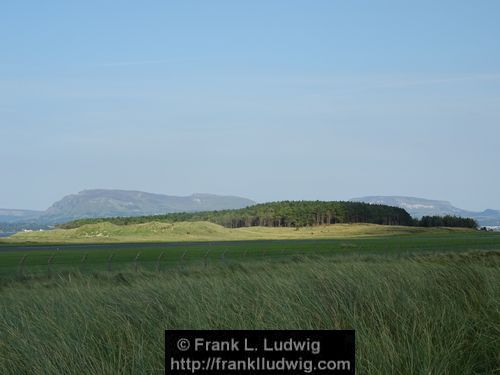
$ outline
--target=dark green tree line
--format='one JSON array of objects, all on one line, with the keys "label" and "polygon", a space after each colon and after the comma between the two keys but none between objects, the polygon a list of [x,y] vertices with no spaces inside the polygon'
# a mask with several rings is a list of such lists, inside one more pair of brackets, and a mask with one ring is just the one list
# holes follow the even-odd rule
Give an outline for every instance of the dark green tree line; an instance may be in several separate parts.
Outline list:
[{"label": "dark green tree line", "polygon": [[418,220],[417,218],[415,225],[423,227],[453,227],[474,228],[478,228],[478,223],[474,219],[447,215],[445,216],[425,216]]},{"label": "dark green tree line", "polygon": [[258,226],[277,227],[299,227],[341,223],[367,223],[391,225],[413,225],[413,219],[405,210],[395,207],[357,202],[351,202],[333,201],[329,202],[321,201],[284,201],[260,204],[241,209],[185,213],[170,213],[165,215],[87,219],[73,221],[59,226],[65,228],[74,228],[86,224],[106,221],[119,225],[142,223],[154,221],[167,222],[194,221],[209,221],[230,228]]}]

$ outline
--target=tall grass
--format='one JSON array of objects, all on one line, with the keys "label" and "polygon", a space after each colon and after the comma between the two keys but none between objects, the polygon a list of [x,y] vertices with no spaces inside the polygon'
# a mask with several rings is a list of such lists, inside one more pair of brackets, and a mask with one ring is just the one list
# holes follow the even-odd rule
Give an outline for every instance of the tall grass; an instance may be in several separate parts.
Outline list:
[{"label": "tall grass", "polygon": [[230,329],[276,328],[281,329],[357,329],[357,374],[488,374],[498,371],[500,347],[500,273],[498,252],[480,252],[453,256],[431,256],[409,259],[376,257],[372,259],[352,258],[296,258],[280,261],[258,261],[206,267],[191,266],[158,274],[150,273],[131,273],[82,275],[66,274],[50,280],[41,279],[4,284],[0,290],[0,374],[163,374],[163,330],[171,328]]}]

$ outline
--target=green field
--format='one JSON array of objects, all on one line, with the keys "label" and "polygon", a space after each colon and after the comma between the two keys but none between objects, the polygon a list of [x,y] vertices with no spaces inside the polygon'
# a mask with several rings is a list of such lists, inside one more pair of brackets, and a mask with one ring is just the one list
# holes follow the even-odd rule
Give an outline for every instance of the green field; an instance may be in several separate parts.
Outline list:
[{"label": "green field", "polygon": [[[344,229],[344,233],[334,238],[187,243],[139,244],[113,243],[96,248],[83,244],[52,245],[44,249],[35,244],[0,244],[0,374],[163,374],[163,330],[176,328],[233,329],[271,328],[280,329],[356,329],[357,345],[357,374],[490,374],[500,371],[500,233],[442,229],[402,231],[397,228],[358,226]],[[25,263],[21,270],[18,262],[25,256]],[[363,234],[357,237],[351,233],[361,230]],[[110,271],[108,260],[113,253]],[[157,259],[163,253],[158,269]],[[50,268],[46,262],[53,256]]]},{"label": "green field", "polygon": [[[258,240],[241,240],[241,236],[225,238],[233,241],[221,241],[220,232],[210,237],[211,242],[197,242],[157,243],[153,247],[150,242],[127,243],[91,244],[85,243],[77,244],[69,241],[52,244],[10,242],[0,243],[0,277],[26,277],[68,271],[74,272],[115,271],[141,270],[146,271],[161,270],[187,264],[201,264],[206,265],[230,260],[241,261],[264,258],[275,259],[285,259],[297,255],[323,255],[333,257],[349,255],[366,256],[381,254],[395,256],[440,252],[455,252],[474,250],[500,250],[500,233],[489,233],[470,230],[435,228],[428,229],[411,227],[368,225],[335,225],[315,228],[311,231],[282,230],[287,228],[240,228],[251,230],[259,235],[251,236],[245,231],[245,239],[257,237]],[[197,235],[196,240],[201,240],[200,232],[206,233],[206,225],[219,227],[210,223],[187,223]],[[286,239],[289,233],[305,239],[297,240]],[[174,239],[193,240],[192,236],[180,235]],[[227,229],[220,227],[224,230],[240,233],[240,229]],[[58,235],[51,235],[52,242],[57,242]],[[130,238],[125,236],[120,238],[125,240]]]}]

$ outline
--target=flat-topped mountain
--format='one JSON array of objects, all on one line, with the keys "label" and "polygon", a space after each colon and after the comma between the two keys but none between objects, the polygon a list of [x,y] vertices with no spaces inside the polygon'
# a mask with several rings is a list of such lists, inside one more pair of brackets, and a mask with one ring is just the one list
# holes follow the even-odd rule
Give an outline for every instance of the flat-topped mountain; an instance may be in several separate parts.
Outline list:
[{"label": "flat-topped mountain", "polygon": [[351,201],[375,204],[383,204],[403,208],[414,217],[419,218],[423,216],[430,216],[439,215],[437,216],[451,215],[474,218],[481,226],[493,226],[500,225],[500,210],[496,210],[488,209],[481,212],[470,211],[458,208],[454,206],[448,201],[434,200],[413,197],[397,196],[366,196],[368,197],[354,198]]},{"label": "flat-topped mountain", "polygon": [[234,196],[223,196],[211,194],[193,194],[189,196],[174,196],[136,191],[103,189],[83,190],[76,194],[69,195],[56,202],[44,212],[33,212],[33,215],[5,215],[5,222],[28,222],[35,221],[41,223],[61,223],[71,220],[83,218],[127,216],[153,215],[180,212],[191,212],[243,208],[255,204],[252,200]]}]

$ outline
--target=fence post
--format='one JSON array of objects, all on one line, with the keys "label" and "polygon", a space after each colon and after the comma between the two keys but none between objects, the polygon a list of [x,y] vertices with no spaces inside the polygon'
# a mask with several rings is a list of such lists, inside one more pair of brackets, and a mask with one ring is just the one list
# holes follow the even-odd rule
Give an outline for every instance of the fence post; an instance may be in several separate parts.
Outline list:
[{"label": "fence post", "polygon": [[161,252],[158,258],[157,257],[157,261],[156,268],[157,272],[160,272],[160,262],[164,254],[164,252]]},{"label": "fence post", "polygon": [[107,260],[108,271],[111,272],[112,268],[111,270],[111,263],[114,256],[114,253],[110,254],[110,255]]},{"label": "fence post", "polygon": [[48,276],[50,279],[51,275],[51,265],[53,260],[55,256],[55,254],[54,254],[49,257],[47,265],[48,265]]},{"label": "fence post", "polygon": [[225,261],[225,255],[227,251],[227,250],[226,248],[223,252],[221,257],[222,261],[226,262]]},{"label": "fence post", "polygon": [[21,275],[24,275],[24,267],[25,261],[27,257],[27,255],[23,255],[23,256],[19,264],[19,271]]},{"label": "fence post", "polygon": [[180,261],[181,265],[184,265],[184,261],[187,251],[188,250],[184,250],[184,251],[181,257]]},{"label": "fence post", "polygon": [[80,272],[82,271],[82,267],[83,267],[87,259],[88,253],[85,253],[81,259],[79,270]]},{"label": "fence post", "polygon": [[138,252],[135,258],[134,259],[134,269],[136,273],[138,270],[138,260],[141,254],[141,252]]},{"label": "fence post", "polygon": [[208,263],[208,255],[210,251],[210,249],[208,249],[205,254],[204,259],[204,266],[207,267]]}]

